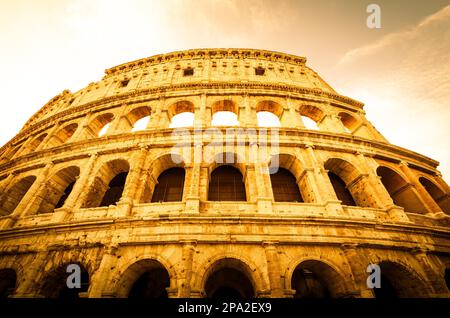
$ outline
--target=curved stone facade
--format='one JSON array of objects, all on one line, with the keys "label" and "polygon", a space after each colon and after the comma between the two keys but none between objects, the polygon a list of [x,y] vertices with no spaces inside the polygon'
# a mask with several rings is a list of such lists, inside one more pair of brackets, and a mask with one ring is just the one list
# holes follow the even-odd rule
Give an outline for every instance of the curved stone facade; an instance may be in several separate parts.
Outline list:
[{"label": "curved stone facade", "polygon": [[[83,271],[83,289],[75,293],[83,297],[209,297],[234,290],[242,297],[299,297],[303,296],[366,297],[382,296],[366,286],[368,264],[378,264],[391,292],[400,297],[449,297],[450,241],[450,189],[436,168],[437,162],[415,152],[390,144],[365,117],[362,103],[338,94],[314,71],[305,65],[306,58],[275,52],[247,49],[204,49],[170,53],[123,64],[107,70],[103,79],[75,93],[65,91],[51,100],[36,113],[13,139],[0,149],[0,292],[11,297],[52,297],[68,295],[64,287],[67,264],[79,264]],[[209,185],[222,153],[233,159],[224,163],[237,169],[245,186],[245,201],[210,201]],[[302,200],[298,202],[279,201],[269,172],[275,157],[279,166],[292,174]],[[184,179],[178,200],[155,201],[155,189],[162,184],[161,174],[173,167],[182,168]],[[234,112],[238,127],[212,126],[213,115],[220,111]],[[279,118],[280,127],[264,129],[258,125],[257,112],[271,112]],[[180,129],[170,128],[172,119],[185,111],[193,114],[193,125]],[[134,131],[133,127],[139,119],[150,117],[146,129]],[[316,122],[317,129],[306,128],[304,117]],[[228,141],[227,147],[216,147],[214,142]],[[263,159],[256,155],[262,148],[268,153]],[[117,203],[105,194],[120,195]],[[106,124],[108,128],[104,135],[99,134]]]}]

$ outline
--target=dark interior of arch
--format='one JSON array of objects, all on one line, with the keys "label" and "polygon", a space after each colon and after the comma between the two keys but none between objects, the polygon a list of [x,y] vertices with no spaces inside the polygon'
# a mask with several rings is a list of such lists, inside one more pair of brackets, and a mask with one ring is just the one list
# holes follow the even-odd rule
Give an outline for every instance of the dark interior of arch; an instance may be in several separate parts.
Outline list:
[{"label": "dark interior of arch", "polygon": [[391,299],[398,298],[399,296],[396,289],[391,283],[390,279],[385,275],[381,274],[381,278],[380,287],[382,288],[375,288],[373,289],[375,296],[375,298],[382,299]]},{"label": "dark interior of arch", "polygon": [[80,264],[81,272],[80,282],[81,280],[80,288],[69,288],[67,285],[67,279],[72,272],[68,273],[66,272],[67,266],[62,266],[51,273],[45,280],[43,284],[41,289],[40,294],[46,298],[74,299],[76,299],[80,297],[79,293],[83,293],[88,291],[89,285],[89,274],[85,268]]},{"label": "dark interior of arch", "polygon": [[115,205],[120,199],[122,195],[124,188],[128,172],[122,172],[118,174],[109,182],[107,191],[106,191],[100,204],[100,206],[104,206]]},{"label": "dark interior of arch", "polygon": [[408,212],[420,213],[424,213],[426,209],[412,188],[412,186],[401,177],[398,173],[391,169],[383,166],[377,167],[377,175],[381,177],[381,181],[390,195],[392,199],[395,204],[404,208]]},{"label": "dark interior of arch", "polygon": [[0,204],[0,215],[7,215],[13,212],[32,185],[37,178],[34,176],[29,176],[22,179],[12,186],[7,192],[1,199]]},{"label": "dark interior of arch", "polygon": [[17,279],[15,271],[12,269],[1,269],[0,272],[0,299],[8,298],[14,291],[16,287],[16,283]]},{"label": "dark interior of arch", "polygon": [[166,288],[170,286],[170,278],[166,268],[158,267],[145,272],[141,275],[139,277],[132,286],[128,296],[130,298],[167,298],[168,296]]},{"label": "dark interior of arch", "polygon": [[328,174],[330,180],[334,190],[338,199],[341,200],[343,205],[352,206],[356,206],[356,204],[351,194],[347,188],[345,183],[339,176],[334,173],[330,171]]},{"label": "dark interior of arch", "polygon": [[158,179],[158,183],[155,187],[152,198],[151,202],[167,202],[182,201],[183,195],[183,191],[185,179],[185,170],[182,168],[170,168],[161,173]]},{"label": "dark interior of arch", "polygon": [[289,170],[283,168],[279,168],[277,172],[273,174],[270,174],[271,181],[274,198],[275,201],[280,202],[304,202],[300,192],[295,178]]},{"label": "dark interior of arch", "polygon": [[450,290],[450,268],[447,268],[445,271],[445,272],[444,276],[446,285],[449,290]]},{"label": "dark interior of arch", "polygon": [[255,297],[255,292],[252,284],[249,278],[241,271],[231,267],[224,267],[213,272],[208,278],[205,284],[205,293],[208,298],[221,299],[247,299]]},{"label": "dark interior of arch", "polygon": [[374,288],[374,293],[376,298],[419,298],[428,296],[428,291],[426,285],[416,276],[401,265],[393,262],[383,262],[379,264],[381,272],[381,288]]},{"label": "dark interior of arch", "polygon": [[443,191],[434,184],[434,183],[423,177],[419,177],[419,181],[430,195],[433,199],[445,213],[450,214],[450,201]]},{"label": "dark interior of arch", "polygon": [[66,200],[70,194],[73,189],[73,187],[75,183],[75,181],[73,181],[65,188],[62,195],[55,206],[55,209],[60,208],[63,206]]},{"label": "dark interior of arch", "polygon": [[238,169],[232,166],[228,165],[222,165],[215,169],[211,174],[209,185],[208,198],[209,201],[246,201],[246,195],[245,184],[243,180],[243,176]]},{"label": "dark interior of arch", "polygon": [[293,273],[291,286],[295,291],[294,298],[331,298],[330,292],[326,284],[321,277],[312,271],[306,268],[297,267]]}]

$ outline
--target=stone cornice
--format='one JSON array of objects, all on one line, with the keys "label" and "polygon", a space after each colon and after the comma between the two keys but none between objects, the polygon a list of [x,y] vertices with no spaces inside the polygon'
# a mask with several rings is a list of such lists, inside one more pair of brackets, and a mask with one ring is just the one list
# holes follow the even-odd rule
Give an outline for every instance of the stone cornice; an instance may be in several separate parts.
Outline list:
[{"label": "stone cornice", "polygon": [[248,59],[256,59],[267,60],[275,62],[284,62],[302,65],[306,64],[306,58],[294,55],[274,51],[253,49],[233,48],[206,48],[204,49],[195,49],[171,52],[169,53],[156,55],[118,65],[106,70],[105,69],[106,77],[120,73],[130,71],[135,69],[159,64],[167,62],[171,62],[186,59],[200,59],[223,58]]},{"label": "stone cornice", "polygon": [[[0,239],[11,239],[17,237],[23,238],[28,235],[48,235],[49,231],[53,230],[55,234],[60,234],[68,231],[72,232],[77,230],[84,231],[103,231],[108,228],[114,228],[118,230],[126,226],[136,228],[149,226],[150,221],[156,226],[162,227],[166,225],[171,226],[178,226],[179,224],[194,223],[198,225],[205,224],[211,224],[211,220],[220,225],[248,224],[283,225],[287,225],[294,226],[298,224],[304,227],[310,226],[315,227],[319,226],[326,227],[342,227],[347,229],[364,227],[372,230],[377,233],[384,230],[386,233],[393,232],[395,236],[399,233],[408,234],[413,234],[441,238],[445,240],[450,239],[450,231],[447,227],[389,223],[383,224],[367,220],[319,217],[285,216],[253,216],[237,215],[231,216],[205,215],[200,217],[196,216],[171,215],[170,220],[166,217],[154,218],[150,220],[143,220],[140,218],[126,218],[120,219],[104,218],[96,220],[67,222],[56,224],[50,224],[25,227],[13,228],[0,231]],[[373,237],[365,237],[360,239],[358,247],[380,247],[393,248],[393,243],[399,248],[403,247],[407,248],[412,245],[416,246],[417,243],[403,240],[390,238],[386,240],[387,244],[383,244],[383,239],[374,241]],[[335,238],[335,244],[340,245],[342,244],[341,240],[345,240],[345,236],[322,235],[324,237]],[[290,244],[294,241],[285,241],[279,234],[273,237],[282,244],[285,243]],[[312,240],[303,240],[301,243],[319,244],[322,240],[318,239],[317,241]],[[158,240],[156,241],[146,241],[146,244],[154,243],[157,244],[162,242]],[[328,245],[333,244],[328,240],[321,243]],[[203,242],[203,240],[196,235],[197,242]],[[159,234],[155,234],[161,239],[164,240]],[[97,242],[94,247],[100,246]],[[240,237],[246,234],[239,234]],[[440,245],[435,243],[437,248]]]},{"label": "stone cornice", "polygon": [[[314,140],[314,149],[354,153],[358,151],[366,155],[378,158],[392,158],[399,162],[407,158],[413,161],[413,166],[432,173],[439,163],[432,159],[412,151],[394,145],[366,139],[345,134],[339,134],[327,132],[310,130],[289,128],[279,128],[280,138],[279,142],[280,146],[288,146],[297,147],[304,146]],[[127,133],[111,135],[64,144],[60,146],[27,154],[0,165],[1,174],[7,173],[12,168],[17,167],[17,171],[23,171],[23,165],[27,165],[25,171],[42,167],[33,166],[32,161],[36,159],[48,158],[53,154],[55,157],[54,162],[61,162],[75,159],[86,158],[91,151],[89,147],[94,147],[107,141],[111,145],[111,149],[107,148],[103,149],[99,154],[106,154],[116,152],[125,152],[139,148],[143,140],[151,140],[154,147],[168,147],[173,146],[174,141],[155,143],[156,137],[168,137],[172,134],[173,129],[168,128],[166,129],[159,129],[145,130],[132,133]],[[127,146],[123,147],[116,145],[126,142]],[[61,158],[59,156],[65,153],[69,154],[67,157]],[[337,142],[337,145],[330,145],[330,140]],[[79,149],[85,149],[85,153],[78,152]],[[134,140],[134,145],[129,144],[129,140]],[[226,130],[225,126],[217,129]],[[356,150],[355,146],[361,147]]]}]

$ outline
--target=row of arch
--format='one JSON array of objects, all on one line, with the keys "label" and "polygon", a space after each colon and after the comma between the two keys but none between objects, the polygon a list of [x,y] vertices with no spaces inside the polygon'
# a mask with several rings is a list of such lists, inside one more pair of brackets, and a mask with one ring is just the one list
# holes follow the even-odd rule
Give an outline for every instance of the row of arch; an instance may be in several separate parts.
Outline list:
[{"label": "row of arch", "polygon": [[[348,280],[342,272],[332,264],[324,260],[310,259],[299,262],[292,270],[288,269],[286,275],[285,290],[291,290],[293,298],[329,298],[354,297],[354,283]],[[203,289],[200,296],[211,298],[249,299],[261,296],[263,287],[257,273],[243,260],[233,257],[225,257],[217,260],[210,265],[202,276],[200,283]],[[126,298],[165,298],[169,297],[168,289],[176,288],[175,278],[176,274],[160,261],[150,258],[144,258],[133,263],[122,273],[120,278],[116,279],[115,297]],[[381,271],[381,288],[372,288],[373,296],[377,298],[406,298],[429,297],[433,289],[415,272],[400,263],[389,261],[382,261],[378,263]],[[59,267],[47,273],[37,285],[37,296],[49,298],[63,298],[70,299],[88,296],[93,274],[88,271],[82,264],[77,263],[81,270],[81,283],[79,288],[68,288],[66,283],[68,275],[66,269],[67,265]],[[17,274],[13,268],[2,268],[0,272],[0,297],[4,298],[14,294],[18,286]],[[450,290],[450,268],[446,268],[443,274],[446,285]]]},{"label": "row of arch", "polygon": [[[11,148],[4,153],[2,157],[3,161],[35,151],[55,147],[74,140],[80,140],[100,137],[110,133],[124,133],[144,130],[150,127],[150,118],[155,117],[154,122],[155,128],[165,128],[166,122],[169,128],[194,126],[194,120],[196,109],[192,101],[183,100],[174,103],[167,107],[166,115],[157,114],[150,106],[137,106],[124,115],[118,116],[113,112],[105,111],[96,115],[85,123],[81,124],[77,121],[70,121],[54,132],[43,132],[31,138],[26,142]],[[375,138],[375,136],[361,128],[363,121],[358,114],[343,110],[335,114],[340,122],[338,130],[331,128],[330,124],[324,122],[328,115],[326,111],[317,106],[307,105],[302,105],[293,113],[286,110],[280,103],[270,100],[264,100],[256,104],[256,119],[255,126],[276,127],[287,126],[297,128],[303,127],[307,129],[328,131],[354,133],[358,130],[357,136],[368,138]],[[201,118],[215,126],[239,126],[241,121],[240,109],[237,103],[231,100],[218,100],[211,105],[211,119]]]},{"label": "row of arch", "polygon": [[[385,189],[372,189],[367,179],[358,168],[348,161],[340,158],[329,158],[324,164],[322,168],[327,178],[326,182],[334,192],[336,199],[341,201],[341,205],[378,208],[386,208],[374,198],[374,192],[386,190],[395,205],[402,207],[408,212],[425,214],[427,209],[415,188],[405,177],[391,167],[380,165],[375,172]],[[182,158],[178,156],[175,160],[169,155],[163,155],[153,162],[148,171],[142,170],[146,180],[140,184],[138,193],[134,199],[139,203],[183,201],[186,173]],[[114,205],[120,201],[126,189],[131,187],[134,182],[129,180],[130,165],[126,159],[113,159],[102,164],[88,185],[85,198],[72,197],[72,201],[83,200],[76,205],[81,208],[91,208]],[[249,181],[245,165],[231,153],[234,163],[226,164],[229,153],[222,153],[215,156],[221,156],[222,160],[217,158],[209,170],[207,196],[206,201],[246,201],[250,200]],[[270,173],[271,196],[275,202],[314,203],[318,201],[312,191],[311,180],[305,179],[304,169],[298,159],[292,155],[282,154],[278,156],[279,167]],[[51,175],[45,182],[44,192],[37,195],[39,201],[34,205],[34,211],[27,213],[48,213],[65,206],[75,186],[81,170],[76,166],[68,166]],[[7,189],[0,197],[0,211],[2,215],[12,214],[36,180],[36,176],[30,175],[20,179]],[[450,214],[449,196],[436,183],[421,175],[418,182],[444,213]],[[225,162],[220,165],[215,162]]]}]

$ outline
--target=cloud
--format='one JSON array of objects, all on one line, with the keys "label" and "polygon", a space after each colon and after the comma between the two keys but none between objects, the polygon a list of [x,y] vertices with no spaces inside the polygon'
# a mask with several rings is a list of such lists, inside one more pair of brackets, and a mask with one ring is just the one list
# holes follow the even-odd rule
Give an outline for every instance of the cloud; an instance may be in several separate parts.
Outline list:
[{"label": "cloud", "polygon": [[351,50],[343,55],[333,72],[335,88],[339,91],[364,102],[368,117],[391,143],[413,150],[440,161],[444,179],[450,182],[450,140],[448,136],[450,119],[450,5],[427,17],[413,27],[386,35],[375,43]]},{"label": "cloud", "polygon": [[374,54],[376,54],[384,49],[384,48],[398,45],[398,42],[411,41],[421,36],[423,32],[426,32],[430,29],[434,29],[436,25],[447,22],[450,17],[450,4],[436,13],[429,16],[424,19],[418,24],[410,29],[404,30],[386,35],[374,43],[369,44],[346,52],[339,62],[339,64],[343,64],[352,62],[355,60]]}]

